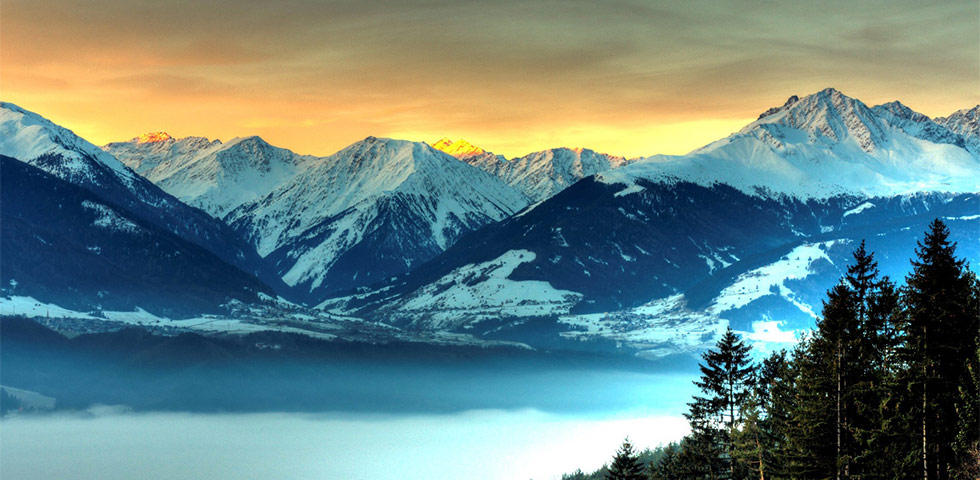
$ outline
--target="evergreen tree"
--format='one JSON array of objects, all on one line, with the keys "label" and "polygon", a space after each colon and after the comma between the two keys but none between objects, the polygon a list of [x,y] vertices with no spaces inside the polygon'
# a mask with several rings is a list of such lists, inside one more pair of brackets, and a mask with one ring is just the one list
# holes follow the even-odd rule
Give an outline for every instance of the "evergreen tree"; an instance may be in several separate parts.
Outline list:
[{"label": "evergreen tree", "polygon": [[958,407],[959,423],[958,435],[956,445],[956,454],[958,461],[954,478],[980,478],[980,426],[980,348],[967,362],[967,380],[960,388],[960,402]]},{"label": "evergreen tree", "polygon": [[644,469],[639,459],[639,455],[627,437],[616,453],[612,462],[605,476],[606,480],[645,480]]},{"label": "evergreen tree", "polygon": [[787,440],[792,402],[795,396],[793,383],[794,381],[786,351],[781,351],[772,354],[763,361],[756,374],[755,387],[751,395],[743,405],[743,426],[735,433],[736,458],[742,465],[749,478],[786,478],[789,474],[786,460],[787,456]]},{"label": "evergreen tree", "polygon": [[766,421],[762,408],[758,390],[751,393],[740,408],[742,423],[741,428],[733,430],[732,435],[734,446],[733,460],[739,464],[738,471],[744,472],[747,478],[757,478],[761,480],[765,480],[770,453],[766,429]]},{"label": "evergreen tree", "polygon": [[968,478],[980,478],[980,281],[974,273],[968,272],[969,280],[972,286],[968,311],[977,312],[977,319],[973,342],[976,348],[973,354],[968,357],[965,363],[966,372],[964,380],[960,383],[959,396],[960,401],[957,406],[959,422],[956,450],[957,456],[961,458],[960,467],[960,473],[964,476],[972,475]]},{"label": "evergreen tree", "polygon": [[716,480],[722,478],[722,473],[726,471],[724,440],[721,429],[717,425],[717,421],[715,415],[711,413],[712,406],[710,401],[696,397],[694,402],[690,404],[690,411],[685,416],[691,425],[691,432],[682,445],[678,461],[679,465],[678,472],[680,478],[689,479],[703,479]]},{"label": "evergreen tree", "polygon": [[[820,432],[819,438],[831,437],[834,450],[832,457],[818,460],[822,468],[832,467],[830,478],[840,478],[849,476],[854,450],[854,440],[852,436],[851,423],[853,416],[853,404],[849,394],[860,369],[856,346],[860,333],[858,321],[858,302],[854,292],[845,281],[830,289],[822,311],[823,315],[817,325],[816,334],[811,345],[814,363],[808,373],[813,376],[824,377],[818,381],[830,392],[829,402],[831,410],[823,414],[829,414],[830,422],[824,423],[824,428],[830,427],[831,432]],[[823,403],[822,407],[827,408],[827,403]]]},{"label": "evergreen tree", "polygon": [[767,395],[763,396],[768,428],[770,460],[767,468],[770,478],[789,478],[791,473],[794,460],[790,438],[798,426],[793,415],[797,408],[797,387],[798,371],[791,355],[782,350],[764,362],[760,380],[766,383]]},{"label": "evergreen tree", "polygon": [[967,359],[971,358],[977,347],[977,329],[978,315],[973,298],[972,277],[965,268],[963,260],[955,258],[955,244],[949,241],[949,231],[939,219],[933,221],[923,241],[918,243],[912,273],[908,276],[903,298],[908,312],[904,319],[904,353],[909,367],[910,393],[916,400],[916,408],[910,412],[915,417],[919,442],[917,468],[924,480],[947,480],[957,466],[956,449],[959,426],[957,407],[961,403],[960,388],[968,379]]},{"label": "evergreen tree", "polygon": [[836,374],[828,369],[824,348],[820,348],[816,337],[803,339],[795,352],[793,364],[798,372],[795,393],[796,400],[791,409],[792,427],[787,433],[787,449],[789,453],[789,468],[792,478],[835,478],[837,470],[837,441],[835,428],[836,410]]},{"label": "evergreen tree", "polygon": [[705,396],[696,396],[690,405],[691,411],[687,418],[691,422],[693,450],[707,466],[709,478],[736,478],[740,476],[733,458],[735,449],[732,433],[741,424],[740,411],[751,391],[753,384],[754,367],[749,360],[750,346],[745,344],[729,327],[716,346],[717,350],[710,350],[703,355],[704,364],[699,365],[702,376],[695,383]]},{"label": "evergreen tree", "polygon": [[[883,467],[880,452],[886,440],[880,434],[884,422],[883,403],[888,398],[887,381],[893,367],[896,343],[895,324],[899,297],[894,285],[886,278],[880,279],[876,261],[862,241],[854,253],[854,259],[842,281],[828,292],[814,337],[807,345],[806,354],[797,358],[800,373],[798,414],[802,430],[798,442],[801,473],[832,478],[860,478],[877,475]],[[832,452],[827,450],[827,443],[833,446]]]},{"label": "evergreen tree", "polygon": [[843,426],[849,444],[845,452],[842,475],[855,478],[875,477],[889,468],[889,461],[879,453],[886,447],[880,435],[885,418],[882,406],[888,396],[887,384],[895,364],[894,358],[896,345],[895,324],[899,309],[899,296],[895,285],[886,277],[879,279],[879,274],[873,254],[867,251],[863,240],[854,254],[854,263],[848,267],[845,281],[851,291],[855,321],[850,324],[853,330],[844,343],[850,348],[845,353],[850,363],[840,370],[845,373],[845,384],[841,396],[843,402],[846,422]]},{"label": "evergreen tree", "polygon": [[651,464],[650,478],[654,480],[681,480],[679,468],[680,447],[676,443],[672,443],[663,448],[663,455],[658,462]]}]

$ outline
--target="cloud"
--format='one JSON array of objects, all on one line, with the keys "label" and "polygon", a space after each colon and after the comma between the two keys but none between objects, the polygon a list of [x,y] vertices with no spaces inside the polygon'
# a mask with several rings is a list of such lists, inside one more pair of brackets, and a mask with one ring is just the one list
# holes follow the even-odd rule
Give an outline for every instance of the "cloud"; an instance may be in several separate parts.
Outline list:
[{"label": "cloud", "polygon": [[[196,105],[177,126],[205,129],[194,133],[212,137],[229,109],[276,116],[279,109],[292,108],[291,117],[310,118],[320,126],[325,116],[348,122],[311,139],[306,135],[285,147],[328,152],[365,136],[419,130],[433,137],[462,131],[500,138],[504,132],[540,132],[535,137],[573,144],[572,133],[598,125],[631,132],[660,125],[752,118],[791,95],[812,93],[830,85],[873,104],[897,98],[931,116],[976,104],[980,50],[975,34],[980,8],[975,2],[771,2],[767,1],[655,3],[627,0],[598,3],[583,0],[478,2],[474,0],[387,2],[284,0],[280,2],[240,1],[9,0],[3,4],[4,54],[0,59],[8,101],[48,97],[42,106],[63,114],[60,104],[88,102],[88,116],[129,109],[138,97],[145,118],[181,118],[179,108]],[[631,156],[658,153],[683,153],[717,138],[687,134],[691,142],[672,151],[635,151],[636,138],[590,146]],[[108,124],[101,130],[126,139],[139,132],[123,132]],[[38,77],[64,80],[66,87],[55,89]],[[528,143],[518,149],[525,152],[554,146]],[[247,125],[283,124],[274,118]],[[354,130],[353,125],[382,129],[377,131]]]}]

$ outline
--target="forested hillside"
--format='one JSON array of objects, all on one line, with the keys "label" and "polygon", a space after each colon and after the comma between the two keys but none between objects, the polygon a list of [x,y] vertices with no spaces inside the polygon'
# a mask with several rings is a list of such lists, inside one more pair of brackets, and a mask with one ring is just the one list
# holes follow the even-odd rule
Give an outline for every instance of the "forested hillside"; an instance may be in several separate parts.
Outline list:
[{"label": "forested hillside", "polygon": [[626,441],[608,466],[590,476],[580,472],[562,477],[567,480],[592,478],[673,480],[678,479],[910,479],[939,480],[980,478],[980,351],[977,346],[980,329],[980,282],[957,256],[946,225],[936,219],[918,245],[912,271],[901,286],[879,274],[873,252],[867,251],[863,243],[857,248],[845,276],[827,294],[817,327],[790,352],[780,351],[757,363],[751,361],[751,347],[730,329],[702,358],[700,379],[695,382],[701,393],[688,404],[691,433],[679,442],[639,455]]}]

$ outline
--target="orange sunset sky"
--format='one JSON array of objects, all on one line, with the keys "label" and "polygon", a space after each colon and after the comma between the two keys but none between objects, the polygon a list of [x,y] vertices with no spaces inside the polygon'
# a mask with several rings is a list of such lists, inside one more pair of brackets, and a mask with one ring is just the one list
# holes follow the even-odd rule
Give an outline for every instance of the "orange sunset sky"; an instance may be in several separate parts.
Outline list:
[{"label": "orange sunset sky", "polygon": [[3,0],[0,22],[0,96],[71,129],[96,144],[129,139],[147,131],[164,130],[177,137],[196,135],[223,139],[258,134],[271,143],[304,154],[326,155],[369,135],[432,141],[444,136],[460,138],[509,157],[556,146],[583,147],[630,157],[660,153],[681,154],[731,133],[793,94],[804,95],[832,86],[871,105],[896,99],[929,116],[939,116],[980,103],[980,1],[963,1],[719,2],[579,1],[413,1],[391,2],[290,0],[256,1]]}]

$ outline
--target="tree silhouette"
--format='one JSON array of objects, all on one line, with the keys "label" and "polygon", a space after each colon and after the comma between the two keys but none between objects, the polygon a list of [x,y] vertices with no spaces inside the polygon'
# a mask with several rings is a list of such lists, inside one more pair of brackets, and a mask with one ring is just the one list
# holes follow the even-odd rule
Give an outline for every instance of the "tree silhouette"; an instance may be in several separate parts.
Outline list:
[{"label": "tree silhouette", "polygon": [[628,438],[626,438],[615,455],[613,461],[608,470],[605,477],[608,480],[645,480],[644,468],[639,459],[639,455],[635,450]]}]

